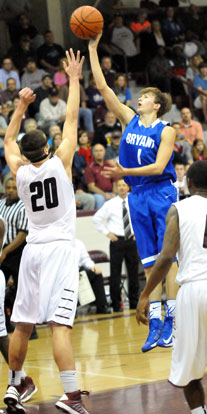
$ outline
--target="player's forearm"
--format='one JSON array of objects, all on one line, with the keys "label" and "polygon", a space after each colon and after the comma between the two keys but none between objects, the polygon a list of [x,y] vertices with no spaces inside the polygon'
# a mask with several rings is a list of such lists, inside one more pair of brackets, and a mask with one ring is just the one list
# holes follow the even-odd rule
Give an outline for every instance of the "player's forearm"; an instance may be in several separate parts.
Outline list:
[{"label": "player's forearm", "polygon": [[97,49],[89,46],[90,61],[93,74],[96,84],[97,88],[100,90],[105,89],[103,88],[107,86],[107,84],[104,76],[100,65],[98,56],[97,51]]},{"label": "player's forearm", "polygon": [[154,164],[150,164],[150,165],[137,168],[124,168],[123,176],[139,176],[161,175],[163,172],[165,167],[162,165],[155,163]]},{"label": "player's forearm", "polygon": [[26,104],[25,106],[20,100],[20,102],[11,119],[10,123],[8,127],[5,135],[4,142],[6,144],[10,141],[16,141],[16,138],[20,130],[21,124],[22,119],[25,112],[27,108]]},{"label": "player's forearm", "polygon": [[78,119],[79,108],[80,104],[80,87],[79,78],[77,77],[75,78],[70,78],[69,91],[66,110],[66,121],[70,122]]}]

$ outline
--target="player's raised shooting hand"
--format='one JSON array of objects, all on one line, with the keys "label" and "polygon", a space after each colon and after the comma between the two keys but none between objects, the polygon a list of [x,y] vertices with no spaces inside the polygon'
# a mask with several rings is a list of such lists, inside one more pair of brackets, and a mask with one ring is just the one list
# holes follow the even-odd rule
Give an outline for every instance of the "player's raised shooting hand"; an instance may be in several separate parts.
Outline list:
[{"label": "player's raised shooting hand", "polygon": [[142,292],[140,296],[136,311],[136,316],[137,322],[138,324],[142,323],[146,325],[149,323],[147,316],[148,316],[149,310],[149,297],[147,296]]},{"label": "player's raised shooting hand", "polygon": [[109,178],[114,177],[119,178],[125,175],[125,168],[120,165],[117,161],[114,167],[111,167],[105,166],[102,172],[102,176],[103,175],[107,178]]},{"label": "player's raised shooting hand", "polygon": [[94,38],[89,41],[89,49],[97,49],[100,39],[102,36],[102,32],[100,33]]},{"label": "player's raised shooting hand", "polygon": [[26,107],[27,107],[35,100],[36,96],[32,90],[29,88],[27,87],[23,89],[19,92],[20,102],[20,104],[22,104]]},{"label": "player's raised shooting hand", "polygon": [[81,59],[80,56],[80,52],[78,49],[77,53],[76,58],[72,48],[70,48],[70,50],[66,52],[67,63],[65,62],[63,62],[65,72],[67,73],[70,78],[74,79],[78,78],[79,79],[82,72],[82,67],[85,59],[83,55]]}]

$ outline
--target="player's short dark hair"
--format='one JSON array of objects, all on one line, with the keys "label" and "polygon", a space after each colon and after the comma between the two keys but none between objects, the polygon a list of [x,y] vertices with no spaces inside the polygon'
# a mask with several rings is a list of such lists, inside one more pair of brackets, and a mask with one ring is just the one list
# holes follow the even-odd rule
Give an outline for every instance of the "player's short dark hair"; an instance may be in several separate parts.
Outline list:
[{"label": "player's short dark hair", "polygon": [[170,109],[172,105],[172,99],[170,94],[162,92],[158,88],[154,87],[149,87],[142,89],[140,92],[141,95],[147,94],[148,93],[154,95],[155,99],[154,100],[155,103],[159,103],[160,105],[160,107],[157,113],[157,116],[160,117],[170,110]]},{"label": "player's short dark hair", "polygon": [[199,159],[199,161],[195,161],[189,168],[187,172],[187,178],[198,188],[205,188],[207,191],[207,160],[200,161]]},{"label": "player's short dark hair", "polygon": [[47,144],[47,139],[45,135],[42,131],[38,130],[32,130],[24,135],[21,140],[19,145],[21,153],[29,160],[32,162],[37,162],[37,160],[43,156],[43,150],[44,148]]}]

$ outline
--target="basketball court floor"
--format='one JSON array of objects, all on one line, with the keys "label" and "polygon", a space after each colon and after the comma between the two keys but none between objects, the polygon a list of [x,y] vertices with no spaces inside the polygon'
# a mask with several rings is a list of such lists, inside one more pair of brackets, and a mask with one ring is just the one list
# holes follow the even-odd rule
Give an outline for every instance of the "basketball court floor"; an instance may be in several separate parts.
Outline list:
[{"label": "basketball court floor", "polygon": [[[181,390],[170,385],[167,380],[170,368],[171,349],[157,348],[144,354],[140,351],[147,335],[148,328],[144,326],[138,326],[135,317],[135,311],[124,310],[124,312],[103,316],[99,315],[83,316],[76,319],[73,329],[73,345],[80,388],[91,392],[90,397],[84,400],[90,414],[120,414],[124,413],[131,414],[160,414],[165,412],[169,414],[189,412]],[[37,327],[39,338],[29,342],[28,352],[24,367],[27,375],[31,376],[39,390],[26,405],[28,414],[38,413],[43,414],[54,414],[59,412],[54,405],[63,392],[57,368],[52,355],[50,329],[46,326]],[[0,406],[4,411],[3,398],[7,385],[8,377],[8,367],[0,355]]]}]

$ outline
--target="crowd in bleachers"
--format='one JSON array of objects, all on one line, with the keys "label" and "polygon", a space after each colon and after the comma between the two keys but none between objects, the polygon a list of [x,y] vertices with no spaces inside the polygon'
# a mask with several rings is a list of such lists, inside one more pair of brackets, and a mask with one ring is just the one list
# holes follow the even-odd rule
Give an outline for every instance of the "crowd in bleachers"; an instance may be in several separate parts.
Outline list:
[{"label": "crowd in bleachers", "polygon": [[[206,14],[194,4],[187,8],[170,7],[164,8],[154,7],[149,10],[142,8],[136,13],[125,12],[124,4],[120,1],[115,3],[110,15],[104,16],[105,23],[103,36],[99,47],[102,69],[108,85],[112,88],[121,102],[130,107],[132,100],[128,79],[135,79],[137,84],[157,86],[163,91],[171,93],[174,102],[181,110],[180,119],[173,119],[177,135],[175,146],[175,163],[183,163],[187,166],[196,159],[206,159],[206,149],[203,140],[203,129],[207,120],[207,103],[205,93],[207,89],[207,45]],[[0,163],[2,183],[9,170],[4,159],[3,140],[7,127],[18,101],[18,90],[27,86],[34,90],[36,99],[25,115],[18,138],[18,142],[24,133],[36,128],[42,129],[47,136],[53,153],[61,141],[61,131],[65,119],[66,103],[68,91],[68,79],[65,74],[63,63],[66,55],[63,46],[56,44],[53,33],[48,29],[43,35],[36,29],[27,14],[23,12],[14,19],[15,24],[8,24],[11,44],[6,54],[1,56],[0,83]],[[121,134],[121,125],[112,112],[108,111],[102,96],[97,89],[92,73],[81,79],[81,91],[79,117],[79,139],[73,165],[73,179],[78,209],[89,209],[99,208],[105,201],[114,196],[115,186],[111,182],[105,183],[100,173],[105,164],[118,161],[118,153]],[[194,116],[198,117],[202,124],[195,126]],[[186,107],[190,117],[185,118]]]}]

